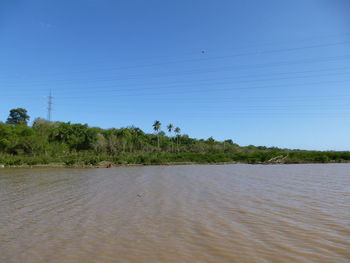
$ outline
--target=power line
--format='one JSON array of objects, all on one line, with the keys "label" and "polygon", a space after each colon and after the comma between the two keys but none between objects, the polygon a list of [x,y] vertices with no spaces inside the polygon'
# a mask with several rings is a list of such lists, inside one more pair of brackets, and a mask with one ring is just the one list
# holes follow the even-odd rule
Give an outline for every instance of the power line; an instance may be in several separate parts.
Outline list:
[{"label": "power line", "polygon": [[[305,79],[318,77],[341,76],[349,76],[350,72],[337,72],[335,73],[323,74],[300,76],[287,77],[277,78],[249,79],[235,81],[231,79],[238,79],[236,78],[219,78],[225,81],[215,81],[216,79],[209,79],[181,82],[176,82],[165,85],[161,83],[153,84],[143,84],[142,86],[139,84],[124,85],[102,86],[92,86],[70,89],[71,90],[79,93],[82,91],[88,92],[88,89],[95,89],[89,92],[90,94],[95,92],[99,93],[108,92],[108,93],[118,91],[116,92],[131,91],[153,90],[164,91],[171,89],[176,88],[196,87],[206,85],[213,85],[240,84],[262,82],[271,81],[292,80]],[[115,88],[120,88],[116,91]]]},{"label": "power line", "polygon": [[[266,42],[257,44],[254,40],[254,44],[250,43],[243,42],[241,46],[226,48],[220,48],[220,51],[225,51],[223,52],[234,50],[236,51],[239,50],[247,50],[254,48],[258,48],[296,43],[305,43],[305,41],[313,41],[311,42],[317,41],[315,45],[317,47],[327,46],[332,45],[330,46],[346,43],[348,42],[347,38],[349,38],[350,34],[332,34],[328,35],[323,35],[313,36],[305,38],[292,39],[288,40],[281,40],[273,42]],[[167,54],[166,56],[162,55],[158,56],[157,55],[147,56],[139,57],[141,56],[127,58],[129,62],[130,60],[134,61],[142,59],[142,60],[153,59],[151,60],[158,59],[163,59],[185,57],[192,56],[198,54],[198,50],[191,50],[193,51],[182,52],[181,54],[171,55]],[[108,59],[105,59],[101,56],[95,57],[95,59],[100,59],[102,60],[92,61],[91,60],[79,63],[71,63],[66,66],[73,66],[90,65],[91,63],[98,64],[100,63],[104,64],[112,62],[115,62],[115,58],[111,58],[109,53]],[[339,42],[335,42],[328,44],[319,44],[320,39],[331,39],[329,38],[344,39],[343,41]],[[210,48],[210,53],[217,53],[216,51]],[[305,46],[307,47],[311,45]]]},{"label": "power line", "polygon": [[[223,91],[234,91],[241,90],[239,91],[262,89],[293,87],[307,86],[311,87],[314,85],[337,84],[349,83],[350,79],[344,79],[340,80],[326,80],[314,82],[289,83],[287,84],[274,84],[247,86],[232,86],[241,82],[215,82],[207,83],[206,87],[204,88],[199,85],[193,85],[189,86],[183,85],[171,85],[165,86],[161,89],[155,89],[151,87],[141,87],[133,89],[103,90],[96,90],[88,92],[86,89],[81,90],[78,97],[71,95],[78,95],[71,93],[69,97],[61,96],[57,97],[60,99],[74,99],[81,98],[79,99],[88,98],[96,98],[99,96],[106,96],[110,98],[117,96],[118,97],[145,97],[163,95],[173,95],[186,93],[187,94],[193,93],[196,94],[216,92]],[[20,96],[30,97],[22,92]],[[11,97],[11,95],[7,96],[3,93],[3,97]],[[190,87],[196,87],[196,89],[187,89]],[[180,89],[176,88],[186,88],[186,90]],[[251,83],[258,82],[256,81],[250,81]],[[151,90],[157,93],[150,93]],[[222,85],[225,87],[218,87]],[[141,93],[142,90],[145,93]],[[81,95],[83,91],[84,95]],[[212,87],[207,87],[210,85]],[[115,86],[116,88],[119,86]],[[231,87],[227,86],[230,85]]]},{"label": "power line", "polygon": [[[294,51],[301,50],[312,49],[326,47],[341,45],[345,45],[350,43],[350,41],[341,41],[343,42],[338,42],[322,44],[310,45],[303,46],[290,48],[278,49],[274,49],[262,51],[245,52],[226,55],[212,57],[177,60],[170,61],[154,63],[150,64],[138,65],[127,66],[106,68],[103,71],[115,71],[127,69],[143,68],[147,67],[166,66],[164,65],[192,62],[199,62],[224,59],[244,56],[255,55],[270,54],[277,53]],[[75,74],[84,73],[92,73],[101,71],[101,70],[82,70],[78,71],[63,72],[51,73],[43,73],[37,75],[39,76],[51,76]]]},{"label": "power line", "polygon": [[[340,60],[348,60],[350,57],[350,55],[343,55],[341,56],[334,56],[326,57],[318,59],[307,59],[287,61],[282,61],[269,63],[249,64],[237,65],[214,68],[195,70],[172,72],[168,72],[162,73],[162,77],[177,76],[181,76],[197,74],[208,73],[216,73],[224,71],[233,70],[237,71],[245,70],[249,70],[253,68],[258,68],[260,69],[294,65],[303,64],[326,62],[330,62]],[[127,78],[123,78],[119,75],[118,78],[112,78],[108,79],[104,78],[100,78],[70,79],[62,79],[39,81],[27,81],[23,80],[24,84],[28,85],[45,85],[52,84],[53,81],[65,82],[67,83],[60,83],[60,85],[65,84],[70,84],[69,82],[75,85],[75,81],[80,81],[99,82],[108,81],[123,80],[142,80],[156,78],[160,78],[159,74],[153,76],[146,76],[146,78],[143,78],[138,75],[128,76]],[[313,71],[295,72],[290,73],[300,73],[313,72]],[[337,69],[349,69],[348,65],[347,67],[339,68]],[[316,70],[314,72],[319,72]]]},{"label": "power line", "polygon": [[[73,96],[65,97],[60,97],[60,99],[66,99],[87,98],[92,97],[90,98],[95,98],[100,95],[101,96],[108,96],[109,98],[117,96],[118,97],[143,97],[148,96],[169,95],[184,94],[184,93],[188,94],[192,93],[196,94],[197,93],[201,93],[225,91],[235,91],[239,90],[243,91],[248,90],[262,89],[279,88],[288,87],[317,85],[343,83],[349,83],[350,79],[344,79],[346,80],[328,81],[324,81],[310,82],[291,84],[283,84],[258,86],[238,87],[229,87],[217,88],[217,84],[210,84],[214,87],[204,89],[200,87],[199,89],[192,89],[180,90],[176,89],[166,90],[155,90],[154,89],[155,93],[150,93],[149,89],[139,88],[139,90],[133,90],[138,93],[132,93],[124,94],[119,92],[127,92],[131,90],[117,90],[112,93],[109,90],[108,94],[101,92],[97,91],[94,93],[91,92],[87,95],[77,97]],[[146,93],[141,93],[138,91],[146,91]],[[180,86],[174,86],[175,88]],[[183,85],[179,87],[184,87]],[[228,83],[226,84],[232,84]]]}]

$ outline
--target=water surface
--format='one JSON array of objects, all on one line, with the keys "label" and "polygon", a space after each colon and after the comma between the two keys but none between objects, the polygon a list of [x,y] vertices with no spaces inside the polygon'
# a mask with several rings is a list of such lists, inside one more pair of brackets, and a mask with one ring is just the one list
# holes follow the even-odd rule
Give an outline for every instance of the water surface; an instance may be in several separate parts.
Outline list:
[{"label": "water surface", "polygon": [[220,165],[159,166],[101,169],[0,169],[0,262],[8,263],[85,262],[107,263],[115,262],[258,262],[350,262],[350,164],[328,164],[324,165],[284,165],[280,166]]}]

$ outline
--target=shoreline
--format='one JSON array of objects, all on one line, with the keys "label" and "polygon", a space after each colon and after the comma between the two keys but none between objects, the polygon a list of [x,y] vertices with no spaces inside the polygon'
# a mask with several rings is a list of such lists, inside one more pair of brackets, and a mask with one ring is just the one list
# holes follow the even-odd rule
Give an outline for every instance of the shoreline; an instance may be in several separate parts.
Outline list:
[{"label": "shoreline", "polygon": [[309,162],[287,163],[277,163],[267,162],[257,163],[235,162],[209,162],[205,163],[197,162],[168,162],[156,164],[157,163],[151,164],[139,164],[135,163],[125,164],[118,164],[106,163],[102,162],[102,163],[94,165],[90,164],[77,164],[69,165],[62,163],[40,164],[30,165],[26,164],[20,165],[0,165],[0,169],[16,168],[20,169],[21,168],[33,169],[34,168],[64,168],[81,169],[85,168],[86,169],[91,168],[89,169],[106,168],[129,167],[152,166],[167,166],[188,165],[227,165],[234,164],[257,165],[290,165],[313,164],[349,164],[350,162],[324,162],[326,163],[318,162]]}]

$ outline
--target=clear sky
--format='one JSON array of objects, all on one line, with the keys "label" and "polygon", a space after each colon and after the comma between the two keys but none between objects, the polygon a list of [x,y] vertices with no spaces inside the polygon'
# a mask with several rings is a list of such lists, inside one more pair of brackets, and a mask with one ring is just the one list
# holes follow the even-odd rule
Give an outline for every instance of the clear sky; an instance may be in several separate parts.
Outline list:
[{"label": "clear sky", "polygon": [[260,145],[307,149],[336,150],[350,150],[350,1],[346,0],[220,0],[216,1],[202,0],[130,0],[126,1],[110,0],[0,0],[0,120],[5,121],[11,108],[22,107],[27,108],[31,119],[47,116],[47,97],[51,88],[53,96],[52,120],[77,122],[105,128],[134,125],[151,133],[153,120],[160,120],[164,127],[170,122],[192,137],[205,138],[211,136],[219,140],[231,138],[240,145]]}]

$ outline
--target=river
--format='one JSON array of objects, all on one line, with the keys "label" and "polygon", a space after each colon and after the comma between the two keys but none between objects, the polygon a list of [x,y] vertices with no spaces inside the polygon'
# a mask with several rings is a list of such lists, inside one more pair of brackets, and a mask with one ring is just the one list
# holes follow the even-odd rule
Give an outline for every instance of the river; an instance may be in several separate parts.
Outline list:
[{"label": "river", "polygon": [[0,169],[0,263],[56,263],[165,262],[193,263],[208,262],[252,263],[257,262],[350,262],[350,164],[278,165],[198,165],[123,167],[106,169],[55,169],[51,168],[15,169]]}]

